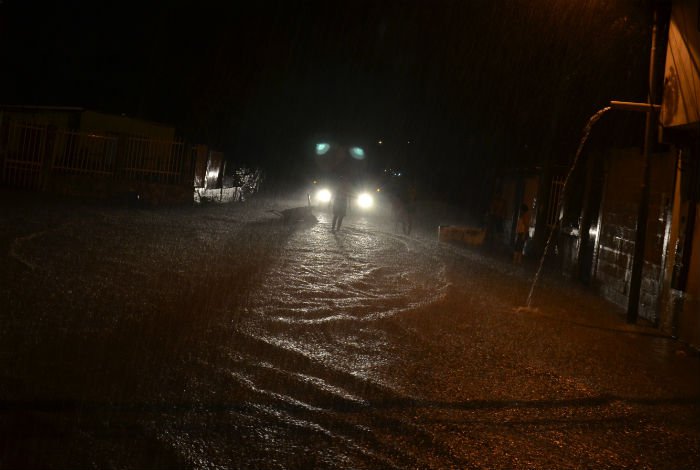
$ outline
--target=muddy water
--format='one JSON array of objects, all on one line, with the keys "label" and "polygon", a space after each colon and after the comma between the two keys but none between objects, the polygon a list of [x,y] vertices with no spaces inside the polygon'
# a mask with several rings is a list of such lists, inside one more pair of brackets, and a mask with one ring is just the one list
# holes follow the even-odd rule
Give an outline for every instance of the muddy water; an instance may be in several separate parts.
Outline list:
[{"label": "muddy water", "polygon": [[[251,299],[244,315],[237,320],[231,343],[220,347],[224,360],[202,365],[216,370],[217,381],[224,380],[228,384],[208,417],[196,412],[182,422],[173,422],[158,437],[175,448],[188,462],[197,462],[208,468],[223,468],[255,466],[287,468],[318,466],[329,468],[351,468],[402,467],[416,464],[415,452],[427,437],[408,422],[387,415],[378,404],[409,400],[391,380],[397,349],[397,337],[375,325],[378,321],[442,299],[447,288],[446,269],[434,251],[418,250],[415,242],[406,237],[379,230],[368,220],[359,219],[348,223],[339,233],[330,233],[326,214],[319,214],[320,223],[295,230]],[[206,427],[206,439],[193,439],[189,428]],[[226,430],[220,434],[210,432],[220,426]],[[407,447],[406,443],[418,439]]]},{"label": "muddy water", "polygon": [[443,299],[447,287],[446,268],[435,247],[378,227],[377,221],[351,215],[340,233],[330,233],[328,215],[321,212],[318,224],[286,226],[266,211],[265,203],[242,211],[238,207],[146,212],[76,206],[69,202],[52,206],[41,213],[14,207],[3,213],[1,240],[4,251],[2,302],[10,311],[1,317],[3,379],[0,386],[5,412],[0,415],[0,468],[87,468],[257,468],[363,468],[415,466],[431,453],[420,450],[431,438],[404,418],[403,406],[412,400],[395,378],[396,367],[402,367],[404,333],[378,324]]},{"label": "muddy water", "polygon": [[0,367],[0,468],[696,468],[700,449],[698,426],[700,386],[697,357],[679,355],[673,344],[657,332],[622,324],[601,300],[545,276],[541,281],[537,312],[513,312],[527,297],[533,273],[461,247],[437,246],[432,228],[420,237],[400,235],[381,219],[351,215],[340,233],[332,234],[327,214],[320,213],[318,224],[286,226],[266,211],[283,203],[159,211],[132,211],[43,201],[4,207],[0,214]]},{"label": "muddy water", "polygon": [[341,321],[370,321],[433,301],[446,286],[445,267],[441,261],[411,247],[410,239],[380,231],[365,221],[350,224],[337,233],[330,232],[322,214],[321,223],[306,230],[296,233],[290,240],[278,264],[269,273],[252,310],[267,321],[304,325]]}]

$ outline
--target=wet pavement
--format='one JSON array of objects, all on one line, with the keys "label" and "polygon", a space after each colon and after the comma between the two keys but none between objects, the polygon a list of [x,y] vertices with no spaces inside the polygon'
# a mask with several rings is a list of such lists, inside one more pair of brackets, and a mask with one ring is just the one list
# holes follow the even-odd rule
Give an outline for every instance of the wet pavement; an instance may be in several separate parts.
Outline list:
[{"label": "wet pavement", "polygon": [[289,207],[293,202],[261,198],[238,205],[142,210],[2,193],[0,220],[0,375],[0,468],[670,468],[694,468],[700,465],[700,358],[691,350],[648,326],[624,324],[624,313],[579,287],[545,275],[534,294],[534,309],[523,310],[535,264],[515,269],[505,256],[436,242],[437,223],[452,223],[457,215],[435,205],[421,204],[415,234],[404,236],[386,218],[350,213],[340,233],[331,233],[328,213],[316,212],[320,222],[285,225],[269,210]]}]

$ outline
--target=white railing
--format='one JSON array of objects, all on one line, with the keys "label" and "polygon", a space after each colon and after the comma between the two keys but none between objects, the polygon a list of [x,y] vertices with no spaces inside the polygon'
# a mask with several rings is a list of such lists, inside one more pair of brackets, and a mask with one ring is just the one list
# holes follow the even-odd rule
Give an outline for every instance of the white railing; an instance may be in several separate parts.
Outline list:
[{"label": "white railing", "polygon": [[128,137],[126,141],[125,155],[123,172],[126,178],[164,183],[179,183],[183,167],[185,151],[184,141],[165,141],[134,137]]},{"label": "white railing", "polygon": [[184,142],[159,140],[142,137],[120,137],[91,132],[77,131],[19,122],[10,122],[6,128],[5,138],[0,140],[0,151],[2,155],[1,182],[9,186],[36,189],[41,187],[43,178],[49,178],[53,175],[71,175],[94,176],[170,184],[179,184],[184,181],[191,181],[191,177],[183,178],[182,173],[185,169],[186,158],[191,158]]},{"label": "white railing", "polygon": [[115,167],[118,137],[100,135],[93,133],[79,132],[60,129],[56,133],[52,168],[59,171],[72,174],[112,175],[115,171]]},{"label": "white railing", "polygon": [[34,189],[38,188],[40,184],[42,167],[46,145],[47,130],[45,126],[17,123],[9,126],[5,144],[2,173],[2,180],[15,187]]}]

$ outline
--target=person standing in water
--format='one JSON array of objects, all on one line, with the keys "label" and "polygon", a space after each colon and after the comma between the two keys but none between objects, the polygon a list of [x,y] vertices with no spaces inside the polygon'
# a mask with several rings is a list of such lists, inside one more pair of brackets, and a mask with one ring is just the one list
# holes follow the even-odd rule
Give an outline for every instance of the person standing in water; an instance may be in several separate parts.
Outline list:
[{"label": "person standing in water", "polygon": [[416,189],[415,184],[412,184],[406,188],[402,195],[402,203],[405,213],[405,217],[403,221],[403,233],[406,235],[410,235],[412,228],[413,220],[416,210]]},{"label": "person standing in water", "polygon": [[332,232],[339,231],[341,227],[343,219],[347,212],[349,200],[349,185],[342,178],[333,198],[333,209]]}]

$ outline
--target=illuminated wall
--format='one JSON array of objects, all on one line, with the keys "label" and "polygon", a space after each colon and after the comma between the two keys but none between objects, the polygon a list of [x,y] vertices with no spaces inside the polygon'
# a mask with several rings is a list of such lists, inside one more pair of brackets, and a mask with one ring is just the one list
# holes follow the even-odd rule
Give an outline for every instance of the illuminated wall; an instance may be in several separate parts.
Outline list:
[{"label": "illuminated wall", "polygon": [[661,123],[665,127],[685,126],[700,122],[700,15],[699,11],[700,3],[696,0],[674,0],[672,9],[665,69],[663,105],[661,115]]},{"label": "illuminated wall", "polygon": [[[637,215],[641,189],[639,183],[642,177],[642,154],[639,148],[615,149],[605,158],[606,174],[601,211],[599,242],[597,248],[594,278],[599,291],[603,297],[623,308],[627,308],[635,243]],[[659,321],[657,308],[663,258],[664,239],[666,225],[664,216],[673,196],[673,156],[665,154],[654,154],[650,160],[651,170],[649,216],[648,220],[643,273],[640,300],[640,317],[654,322]]]},{"label": "illuminated wall", "polygon": [[664,141],[672,145],[678,156],[678,162],[672,222],[669,232],[668,256],[665,268],[665,303],[662,307],[662,327],[683,340],[700,348],[700,95],[700,2],[696,0],[673,0],[665,67],[664,92],[661,116]]}]

